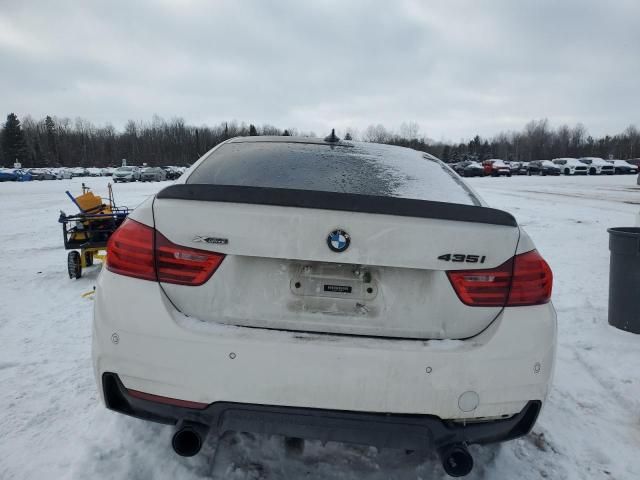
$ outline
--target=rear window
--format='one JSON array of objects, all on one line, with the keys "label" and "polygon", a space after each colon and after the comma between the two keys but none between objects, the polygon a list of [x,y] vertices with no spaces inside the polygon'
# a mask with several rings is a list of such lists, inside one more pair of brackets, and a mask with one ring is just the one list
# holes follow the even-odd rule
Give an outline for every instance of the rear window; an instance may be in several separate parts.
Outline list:
[{"label": "rear window", "polygon": [[357,142],[334,145],[318,143],[259,141],[225,143],[210,154],[187,179],[186,184],[205,184],[247,186],[309,190],[407,198],[474,205],[480,205],[479,201],[454,172],[435,158],[407,148]]}]

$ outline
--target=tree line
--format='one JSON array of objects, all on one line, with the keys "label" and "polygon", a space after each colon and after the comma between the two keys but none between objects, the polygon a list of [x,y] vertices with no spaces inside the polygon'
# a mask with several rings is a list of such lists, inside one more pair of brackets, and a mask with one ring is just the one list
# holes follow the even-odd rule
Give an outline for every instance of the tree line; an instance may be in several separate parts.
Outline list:
[{"label": "tree line", "polygon": [[[315,137],[314,132],[302,132],[294,128],[282,129],[269,125],[259,126],[234,121],[221,123],[215,126],[190,126],[178,117],[168,121],[156,116],[149,122],[129,121],[121,132],[109,125],[99,127],[81,118],[74,120],[50,116],[37,120],[27,116],[21,122],[15,113],[10,113],[0,132],[0,166],[10,167],[16,160],[26,167],[118,166],[124,158],[129,164],[166,165],[189,165],[218,143],[237,136],[274,135],[293,135]],[[454,143],[433,141],[419,134],[419,127],[415,122],[403,123],[397,133],[379,125],[370,125],[361,135],[356,129],[346,129],[344,138],[404,146],[431,153],[448,162],[470,159],[481,160],[488,158],[523,161],[564,157],[598,156],[624,159],[640,157],[640,132],[633,124],[619,134],[593,138],[582,124],[552,128],[547,119],[529,122],[521,131],[500,133],[490,138],[483,138],[477,135],[470,140]]]},{"label": "tree line", "polygon": [[403,124],[398,133],[391,132],[381,125],[369,126],[362,135],[362,140],[379,143],[384,143],[404,146],[431,153],[446,162],[455,162],[465,160],[476,160],[480,161],[491,158],[515,161],[527,161],[565,157],[579,158],[589,156],[621,159],[640,158],[640,132],[634,125],[630,125],[621,133],[596,137],[589,135],[585,126],[579,123],[574,126],[562,125],[553,129],[547,119],[529,121],[521,131],[502,132],[490,138],[483,138],[478,135],[469,140],[457,143],[428,141],[425,137],[419,138],[412,134],[419,130],[416,123]]}]

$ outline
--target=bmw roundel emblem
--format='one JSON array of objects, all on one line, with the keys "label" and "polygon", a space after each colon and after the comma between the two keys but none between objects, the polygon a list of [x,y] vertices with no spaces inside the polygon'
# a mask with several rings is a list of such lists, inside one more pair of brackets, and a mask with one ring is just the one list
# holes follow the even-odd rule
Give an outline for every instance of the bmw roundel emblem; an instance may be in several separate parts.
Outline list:
[{"label": "bmw roundel emblem", "polygon": [[350,243],[350,235],[343,230],[337,229],[329,233],[327,238],[327,242],[328,246],[332,251],[337,252],[343,252],[349,247]]}]

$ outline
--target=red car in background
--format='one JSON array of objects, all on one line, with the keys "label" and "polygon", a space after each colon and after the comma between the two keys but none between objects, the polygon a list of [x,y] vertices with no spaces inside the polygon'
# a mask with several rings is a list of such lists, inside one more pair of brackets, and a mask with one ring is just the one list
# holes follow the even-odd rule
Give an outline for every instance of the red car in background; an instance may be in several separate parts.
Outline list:
[{"label": "red car in background", "polygon": [[511,168],[503,160],[499,159],[488,159],[483,162],[484,174],[486,176],[490,175],[495,177],[503,175],[511,177]]}]

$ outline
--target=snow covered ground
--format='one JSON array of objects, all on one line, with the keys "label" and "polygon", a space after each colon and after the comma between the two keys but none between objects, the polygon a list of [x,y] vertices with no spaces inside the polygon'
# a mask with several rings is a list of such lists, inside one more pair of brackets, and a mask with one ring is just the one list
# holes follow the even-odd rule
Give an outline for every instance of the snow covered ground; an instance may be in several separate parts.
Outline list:
[{"label": "snow covered ground", "polygon": [[[342,479],[446,479],[436,458],[416,459],[397,451],[309,442],[303,456],[287,457],[278,438],[233,434],[222,439],[216,450],[212,439],[199,456],[184,460],[170,451],[171,428],[140,421],[107,411],[99,403],[90,364],[91,300],[80,296],[94,285],[98,269],[88,270],[81,280],[68,280],[58,210],[74,211],[63,191],[78,194],[83,180],[97,193],[106,194],[106,178],[0,184],[1,227],[0,232],[0,409],[0,479],[191,479],[218,478],[241,479],[275,478]],[[555,272],[554,302],[559,316],[559,345],[554,389],[539,421],[531,435],[498,448],[472,447],[477,467],[468,478],[493,480],[534,479],[602,479],[631,480],[640,478],[640,337],[613,329],[607,323],[608,267],[608,227],[632,225],[640,206],[640,190],[632,176],[605,177],[525,177],[472,179],[470,183],[492,206],[510,211],[526,228]],[[116,199],[133,207],[165,184],[116,184]]]}]

